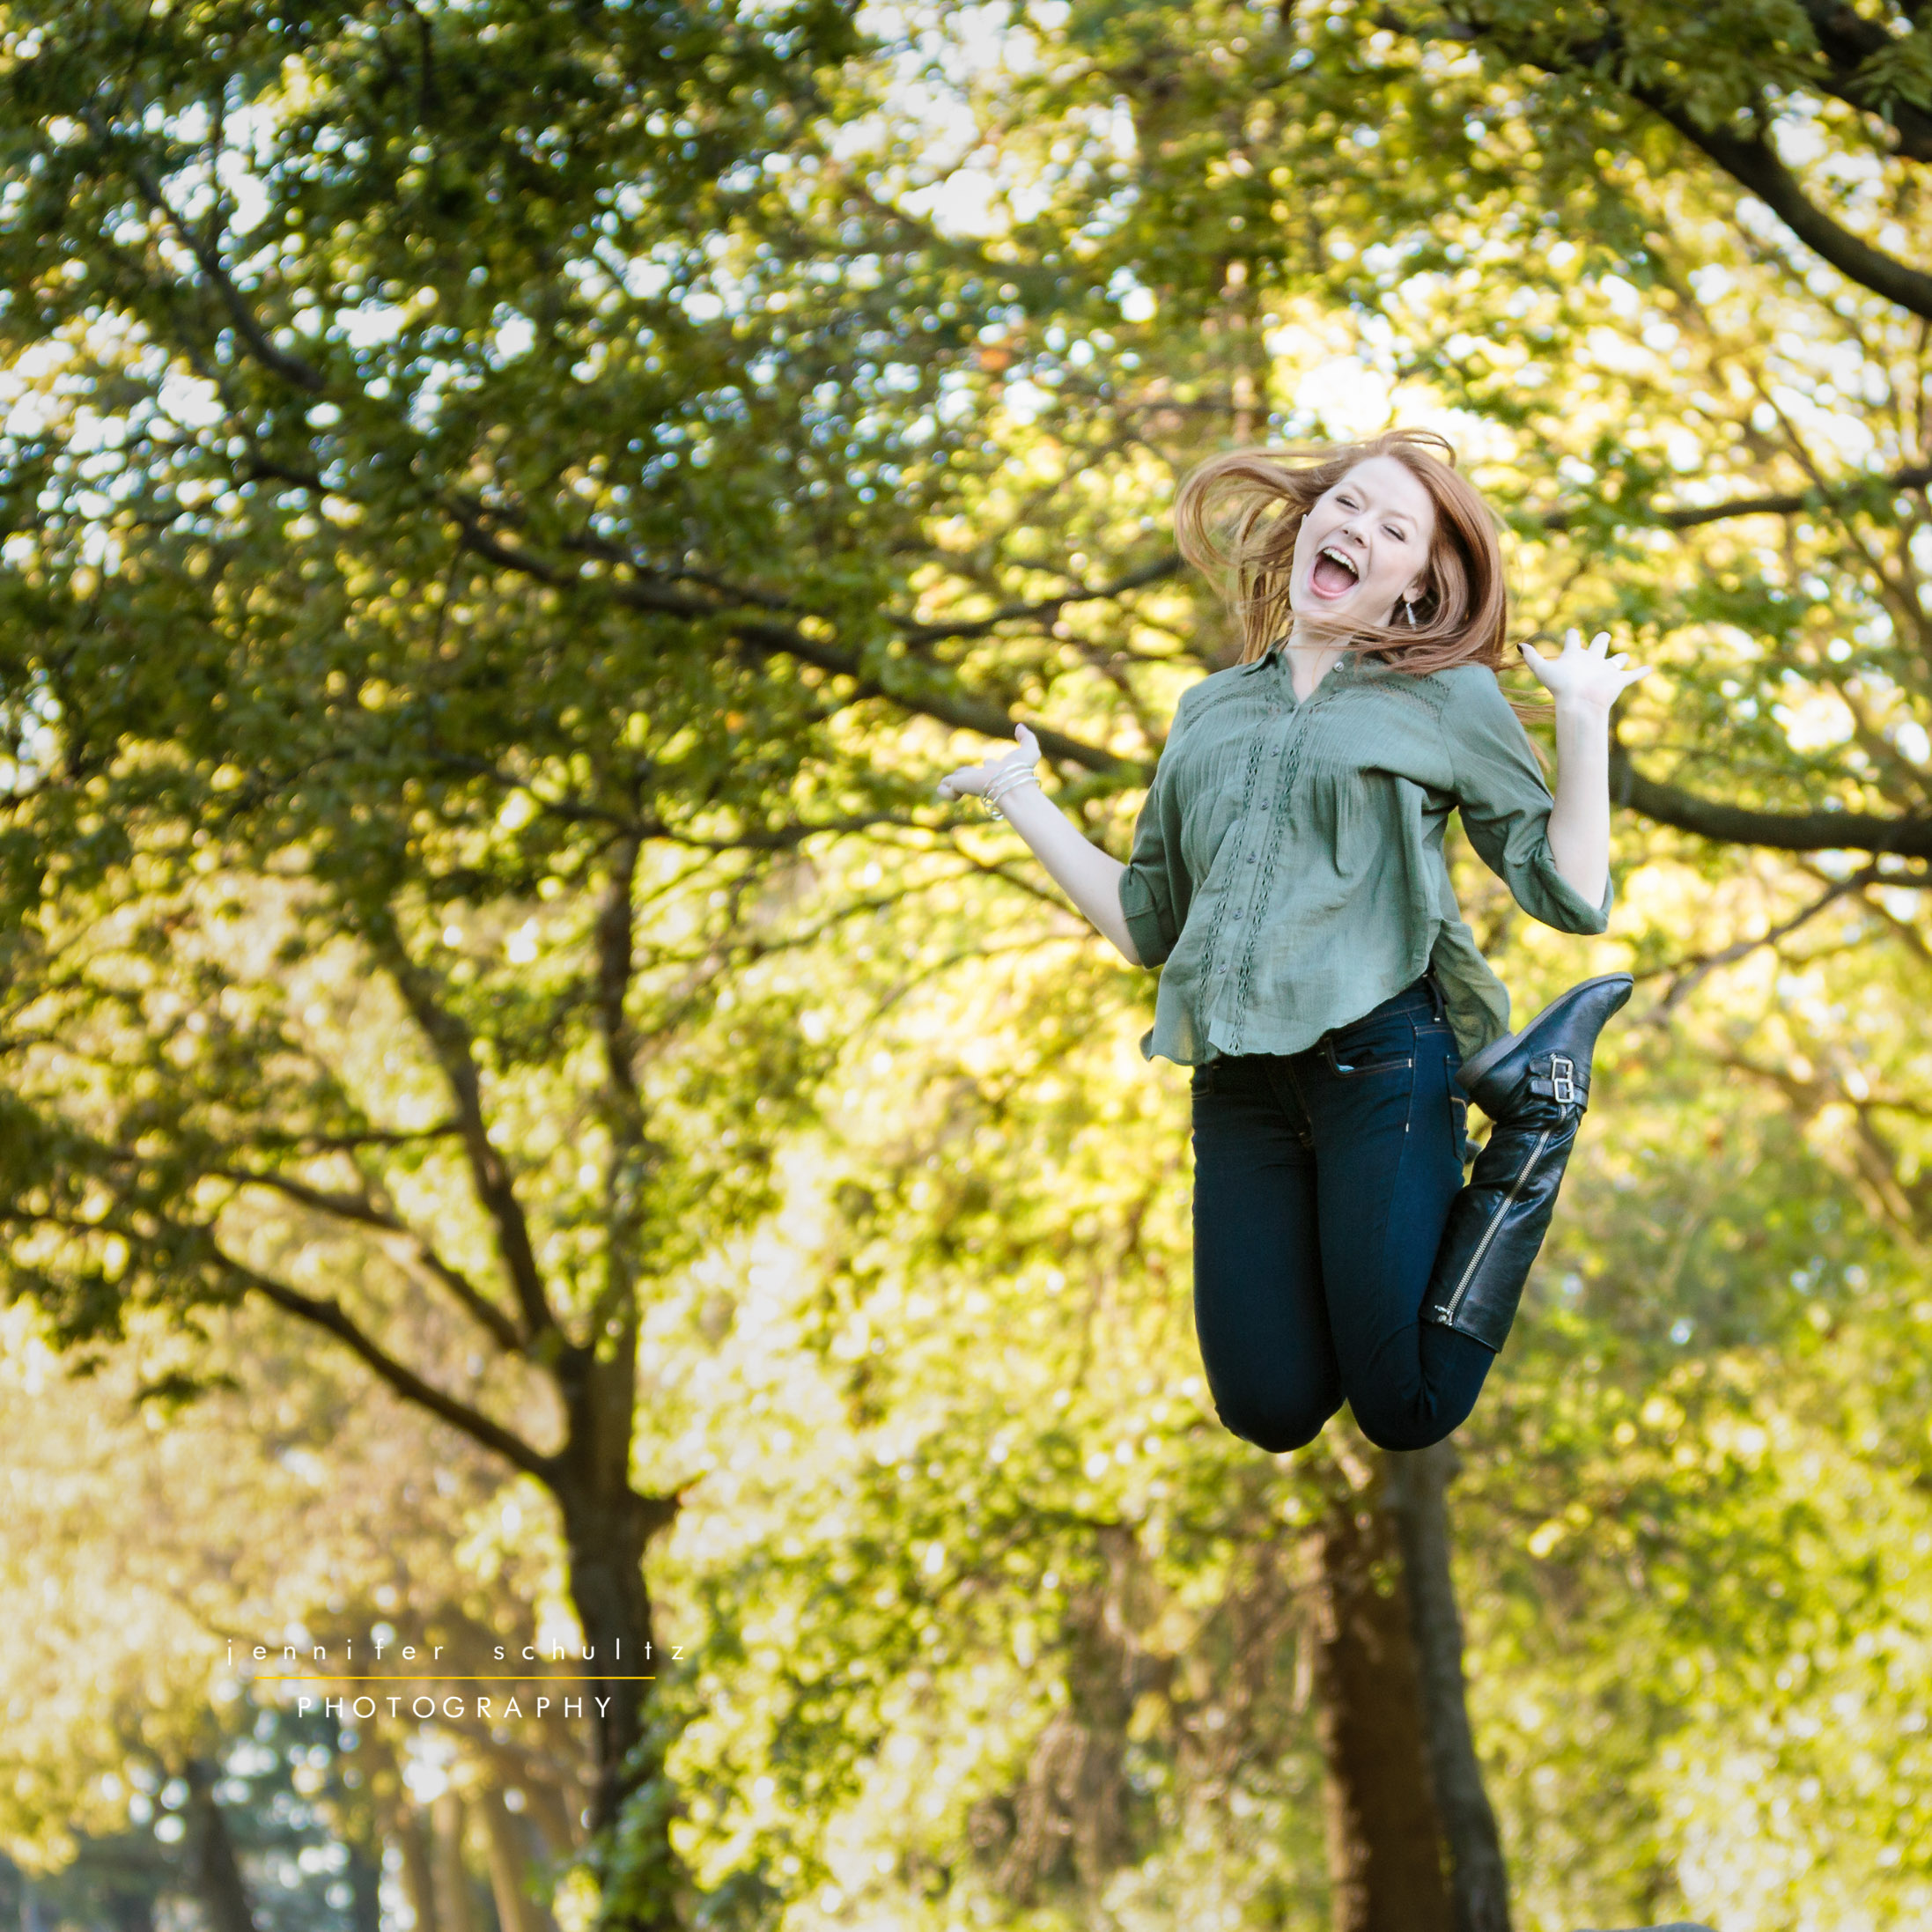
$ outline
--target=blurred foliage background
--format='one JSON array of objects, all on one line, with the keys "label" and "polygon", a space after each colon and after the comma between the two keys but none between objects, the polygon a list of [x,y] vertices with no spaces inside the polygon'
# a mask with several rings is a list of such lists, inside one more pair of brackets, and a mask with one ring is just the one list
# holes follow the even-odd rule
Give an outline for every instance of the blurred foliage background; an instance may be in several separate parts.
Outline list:
[{"label": "blurred foliage background", "polygon": [[[1412,1707],[1383,1463],[1346,1427],[1277,1463],[1218,1430],[1189,1331],[1184,1082],[1137,1055],[1152,990],[1092,940],[1000,827],[933,803],[933,781],[1028,717],[1062,803],[1121,852],[1176,696],[1234,644],[1166,535],[1175,481],[1215,448],[1438,426],[1508,520],[1518,633],[1600,626],[1657,667],[1620,720],[1616,918],[1588,944],[1530,927],[1466,854],[1458,888],[1523,1012],[1588,971],[1639,975],[1524,1321],[1470,1427],[1451,1500],[1471,1721],[1525,1928],[1701,1918],[1730,1931],[1907,1927],[1932,1915],[1931,1232],[1932,536],[1928,528],[1932,21],[1907,0],[1139,5],[847,6],[832,0],[6,0],[0,15],[0,1215],[6,1297],[0,1560],[0,1904],[29,1932],[551,1932],[552,1927],[1424,1928],[1377,1888],[1377,1779],[1352,1742]],[[660,1668],[601,1725],[325,1721],[229,1667],[229,1643],[334,1644],[383,1627],[440,1641],[461,1677],[509,1642],[653,1643]]]}]

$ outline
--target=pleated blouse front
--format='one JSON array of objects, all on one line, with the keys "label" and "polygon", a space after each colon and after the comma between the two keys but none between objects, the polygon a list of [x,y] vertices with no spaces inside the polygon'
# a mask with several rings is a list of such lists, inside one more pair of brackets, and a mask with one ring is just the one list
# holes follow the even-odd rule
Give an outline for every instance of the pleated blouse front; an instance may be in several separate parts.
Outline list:
[{"label": "pleated blouse front", "polygon": [[1142,962],[1164,967],[1144,1053],[1193,1065],[1223,1055],[1295,1053],[1368,1012],[1434,965],[1465,1058],[1508,1029],[1509,995],[1478,951],[1455,897],[1442,846],[1449,811],[1458,809],[1471,844],[1532,917],[1566,932],[1604,931],[1612,895],[1589,906],[1558,872],[1546,839],[1552,800],[1527,735],[1489,668],[1472,664],[1419,676],[1352,652],[1338,660],[1305,701],[1296,701],[1286,656],[1279,648],[1257,661],[1210,675],[1184,693],[1138,822],[1132,857],[1119,883],[1123,912]]}]

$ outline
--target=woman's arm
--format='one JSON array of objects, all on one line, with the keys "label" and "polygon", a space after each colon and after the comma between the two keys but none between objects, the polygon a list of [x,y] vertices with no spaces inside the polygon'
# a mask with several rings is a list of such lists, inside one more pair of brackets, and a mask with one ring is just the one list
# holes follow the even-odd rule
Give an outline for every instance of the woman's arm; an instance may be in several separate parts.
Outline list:
[{"label": "woman's arm", "polygon": [[[1120,880],[1126,867],[1088,841],[1034,783],[1015,783],[1011,790],[1001,786],[997,807],[1049,874],[1082,914],[1132,965],[1142,963],[1129,932],[1120,898]],[[1019,767],[1031,768],[1041,756],[1036,736],[1022,723],[1014,729],[1019,748],[1001,758],[955,771],[941,781],[938,791],[943,799],[983,795],[995,778]]]},{"label": "woman's arm", "polygon": [[1587,647],[1575,630],[1568,631],[1561,655],[1546,659],[1525,643],[1522,648],[1530,667],[1554,698],[1559,771],[1547,830],[1550,852],[1559,872],[1583,900],[1594,904],[1603,898],[1609,879],[1608,726],[1611,709],[1624,689],[1648,674],[1648,667],[1630,667],[1627,654],[1609,655],[1610,635],[1600,632]]}]

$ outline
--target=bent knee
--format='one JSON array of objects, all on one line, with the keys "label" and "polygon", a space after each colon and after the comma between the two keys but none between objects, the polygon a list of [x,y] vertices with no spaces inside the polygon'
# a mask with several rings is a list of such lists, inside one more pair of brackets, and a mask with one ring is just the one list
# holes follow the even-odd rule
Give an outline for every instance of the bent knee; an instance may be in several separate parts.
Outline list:
[{"label": "bent knee", "polygon": [[1217,1412],[1224,1427],[1232,1434],[1270,1454],[1286,1454],[1307,1446],[1318,1437],[1337,1405],[1333,1404],[1317,1412],[1312,1408],[1286,1408],[1265,1404],[1217,1400]]},{"label": "bent knee", "polygon": [[1411,1451],[1428,1448],[1447,1438],[1466,1418],[1465,1413],[1429,1412],[1417,1410],[1378,1412],[1373,1405],[1360,1405],[1351,1401],[1352,1415],[1363,1435],[1378,1449],[1394,1451]]}]

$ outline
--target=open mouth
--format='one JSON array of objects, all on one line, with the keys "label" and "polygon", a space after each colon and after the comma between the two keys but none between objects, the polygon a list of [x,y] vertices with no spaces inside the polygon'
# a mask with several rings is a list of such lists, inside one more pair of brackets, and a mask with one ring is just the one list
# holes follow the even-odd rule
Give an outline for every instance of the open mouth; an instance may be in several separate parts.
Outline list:
[{"label": "open mouth", "polygon": [[1324,546],[1317,555],[1310,576],[1311,587],[1323,597],[1339,597],[1353,589],[1359,579],[1359,568],[1353,559],[1334,546]]}]

